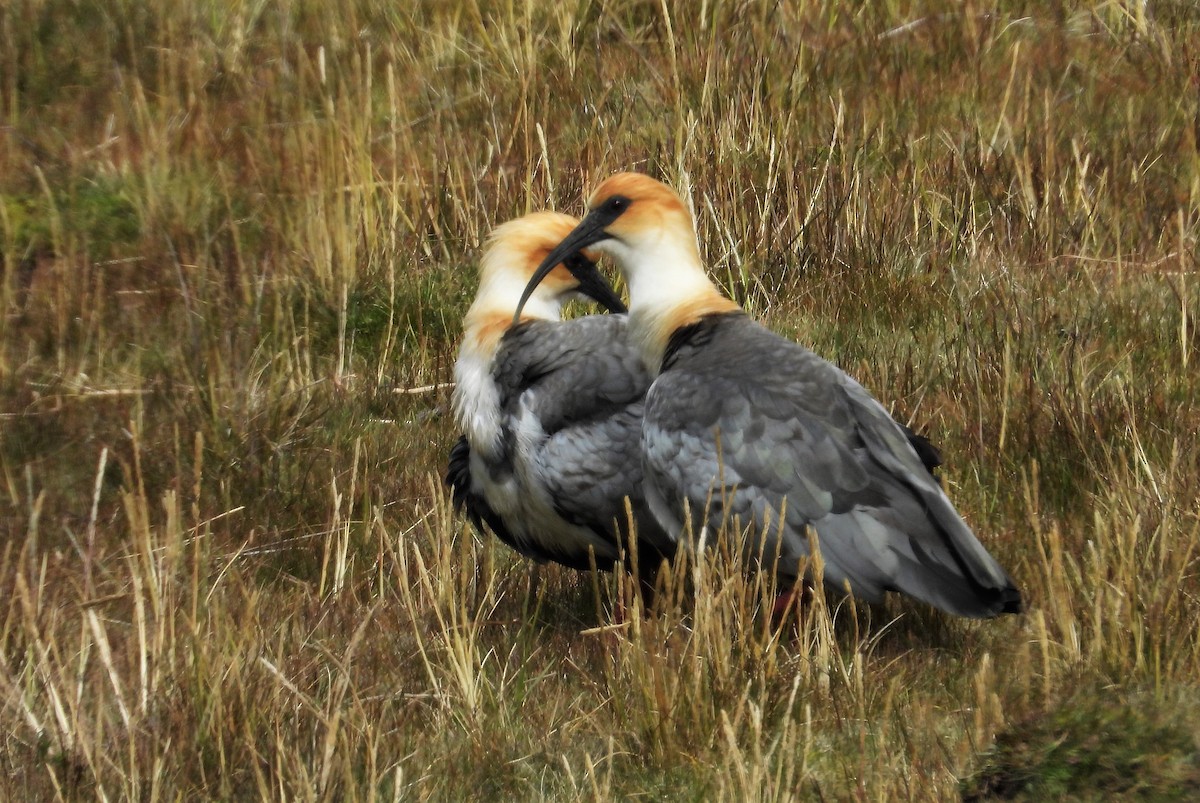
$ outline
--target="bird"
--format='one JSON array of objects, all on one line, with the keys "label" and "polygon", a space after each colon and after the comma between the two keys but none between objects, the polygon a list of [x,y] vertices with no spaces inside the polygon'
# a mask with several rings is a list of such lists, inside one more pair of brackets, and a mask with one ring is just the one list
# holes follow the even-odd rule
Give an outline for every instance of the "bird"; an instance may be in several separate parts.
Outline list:
[{"label": "bird", "polygon": [[[691,215],[679,196],[668,186],[642,173],[621,173],[604,180],[590,196],[586,217],[543,260],[525,288],[527,297],[546,274],[581,249],[613,259],[629,288],[628,339],[655,377],[645,400],[641,445],[646,503],[665,532],[682,541],[686,511],[696,518],[694,532],[719,532],[722,521],[738,521],[746,528],[742,548],[747,556],[773,556],[776,577],[792,584],[802,580],[813,533],[824,565],[823,585],[873,604],[896,591],[960,617],[985,618],[1022,611],[1022,593],[956,510],[932,472],[941,458],[927,441],[899,424],[861,384],[821,356],[757,323],[714,285],[703,267]],[[592,260],[566,265],[581,280],[596,281],[597,268]]]},{"label": "bird", "polygon": [[[536,563],[553,562],[578,570],[611,569],[624,557],[637,570],[644,592],[651,592],[660,562],[673,556],[675,544],[657,524],[642,496],[641,425],[644,397],[652,377],[625,336],[628,320],[624,314],[592,315],[562,321],[563,303],[576,297],[591,298],[616,314],[626,308],[598,271],[582,269],[590,260],[583,252],[566,258],[567,269],[551,270],[528,297],[520,316],[514,315],[526,284],[538,264],[579,221],[565,214],[543,211],[508,221],[493,230],[481,256],[479,290],[465,317],[463,336],[454,369],[453,412],[464,434],[451,449],[446,476],[453,502],[481,532],[485,525],[502,541]],[[630,550],[630,513],[635,524],[636,538]]]}]

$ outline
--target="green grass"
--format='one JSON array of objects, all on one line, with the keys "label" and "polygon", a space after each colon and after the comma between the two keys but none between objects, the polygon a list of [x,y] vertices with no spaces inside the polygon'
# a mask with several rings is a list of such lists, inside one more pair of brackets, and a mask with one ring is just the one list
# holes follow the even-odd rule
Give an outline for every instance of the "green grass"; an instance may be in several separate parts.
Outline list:
[{"label": "green grass", "polygon": [[[841,799],[1193,797],[1197,782],[1196,678],[1200,678],[1200,364],[1198,11],[1188,2],[691,3],[674,0],[259,3],[16,0],[0,9],[0,733],[0,798]],[[717,554],[689,567],[659,616],[613,624],[619,580],[527,565],[453,516],[437,480],[454,437],[447,383],[480,245],[492,225],[537,208],[581,212],[583,191],[614,170],[635,168],[670,181],[690,201],[711,273],[751,314],[840,364],[943,448],[952,498],[1028,595],[1029,614],[983,625],[956,621],[901,599],[872,610],[816,606],[797,632],[774,632],[759,611],[768,594]]]},{"label": "green grass", "polygon": [[1195,702],[1193,689],[1182,699],[1109,688],[1085,686],[1053,708],[1013,726],[1001,734],[977,774],[964,785],[965,800],[1004,799],[1045,800],[1101,796],[1108,799],[1188,800],[1200,792],[1200,754],[1195,736]]}]

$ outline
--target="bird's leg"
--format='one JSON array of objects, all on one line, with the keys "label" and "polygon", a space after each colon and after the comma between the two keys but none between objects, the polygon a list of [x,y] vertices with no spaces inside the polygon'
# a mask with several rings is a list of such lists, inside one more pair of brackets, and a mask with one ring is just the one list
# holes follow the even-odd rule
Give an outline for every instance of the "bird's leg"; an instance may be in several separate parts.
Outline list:
[{"label": "bird's leg", "polygon": [[806,612],[813,599],[813,588],[809,579],[805,578],[791,588],[778,593],[771,611],[771,621],[777,627],[781,626],[787,621],[789,612],[794,609],[796,613],[796,622],[797,626],[802,624]]},{"label": "bird's leg", "polygon": [[657,595],[657,581],[661,563],[661,559],[654,559],[648,555],[642,555],[637,571],[640,593],[642,598],[644,614],[648,616],[654,607]]},{"label": "bird's leg", "polygon": [[535,621],[540,614],[542,599],[541,593],[542,589],[541,581],[542,577],[541,565],[535,562],[531,562],[527,570],[527,585],[525,595],[523,618],[527,621]]}]

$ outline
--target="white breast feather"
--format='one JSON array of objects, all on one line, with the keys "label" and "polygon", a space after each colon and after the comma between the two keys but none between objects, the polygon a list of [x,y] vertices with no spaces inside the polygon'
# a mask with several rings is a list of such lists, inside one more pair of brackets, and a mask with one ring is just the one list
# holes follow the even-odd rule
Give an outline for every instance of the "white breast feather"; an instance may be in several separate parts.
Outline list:
[{"label": "white breast feather", "polygon": [[465,433],[472,449],[488,456],[494,456],[500,445],[501,428],[498,390],[491,371],[492,356],[463,351],[454,365],[455,385],[452,400],[456,423]]}]

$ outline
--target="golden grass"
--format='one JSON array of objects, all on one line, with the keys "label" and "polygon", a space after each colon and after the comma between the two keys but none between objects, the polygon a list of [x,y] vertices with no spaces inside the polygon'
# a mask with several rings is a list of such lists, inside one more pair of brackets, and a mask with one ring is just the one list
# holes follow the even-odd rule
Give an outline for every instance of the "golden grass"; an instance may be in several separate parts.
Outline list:
[{"label": "golden grass", "polygon": [[[1185,2],[950,3],[584,2],[118,2],[17,0],[0,8],[0,304],[0,488],[0,798],[561,799],[734,799],[1193,796],[1200,787],[1195,728],[1200,667],[1200,497],[1197,263],[1200,98],[1195,81],[1200,15]],[[528,566],[454,517],[436,479],[454,436],[445,387],[482,237],[498,222],[538,208],[580,212],[584,187],[629,167],[670,180],[693,205],[705,257],[728,292],[758,317],[839,363],[943,447],[953,499],[1028,594],[1029,614],[986,624],[958,622],[901,599],[871,610],[821,598],[797,627],[774,628],[762,610],[771,593],[719,553],[681,566],[657,616],[615,618],[625,581]]]}]

